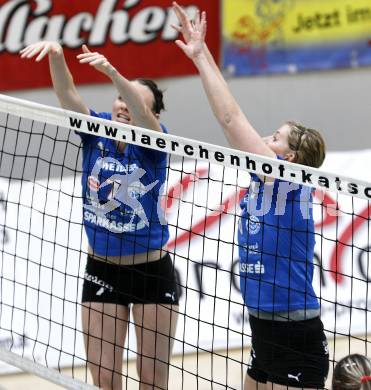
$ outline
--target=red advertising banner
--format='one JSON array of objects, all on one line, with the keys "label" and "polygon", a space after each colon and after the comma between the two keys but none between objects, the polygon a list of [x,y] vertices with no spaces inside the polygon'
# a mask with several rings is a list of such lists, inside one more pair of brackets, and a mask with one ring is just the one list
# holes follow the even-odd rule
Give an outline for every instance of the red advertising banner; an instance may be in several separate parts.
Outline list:
[{"label": "red advertising banner", "polygon": [[[77,84],[108,82],[104,76],[92,68],[78,63],[76,55],[80,53],[82,44],[87,44],[92,51],[98,51],[105,55],[123,75],[131,79],[138,77],[158,78],[192,74],[196,72],[193,65],[173,42],[179,35],[170,25],[178,22],[173,12],[171,0],[79,0],[72,1],[55,0],[0,0],[0,91],[51,86],[47,59],[38,64],[31,60],[22,60],[18,53],[23,47],[40,40],[58,40],[63,46],[68,64]],[[215,58],[219,59],[220,41],[220,0],[184,0],[180,2],[191,16],[198,9],[207,11],[208,17],[208,44]]]}]

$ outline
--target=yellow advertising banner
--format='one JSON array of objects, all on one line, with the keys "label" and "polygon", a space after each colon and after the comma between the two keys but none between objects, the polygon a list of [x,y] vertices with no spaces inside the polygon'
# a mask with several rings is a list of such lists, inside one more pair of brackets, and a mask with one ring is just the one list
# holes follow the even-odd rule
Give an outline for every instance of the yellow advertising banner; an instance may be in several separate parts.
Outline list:
[{"label": "yellow advertising banner", "polygon": [[246,74],[269,73],[311,69],[326,69],[336,67],[367,65],[371,63],[371,0],[223,0],[224,66],[228,67],[238,74]]}]

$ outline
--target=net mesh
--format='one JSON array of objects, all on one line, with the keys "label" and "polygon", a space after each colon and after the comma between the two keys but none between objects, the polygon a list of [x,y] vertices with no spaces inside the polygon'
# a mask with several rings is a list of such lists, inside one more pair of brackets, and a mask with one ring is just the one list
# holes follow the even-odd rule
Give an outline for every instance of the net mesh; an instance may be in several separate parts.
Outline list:
[{"label": "net mesh", "polygon": [[[82,290],[86,267],[88,241],[81,221],[91,212],[83,206],[81,177],[85,174],[81,162],[83,151],[80,137],[75,132],[119,140],[145,147],[153,165],[160,152],[169,152],[166,165],[155,169],[153,181],[162,173],[167,175],[155,211],[165,210],[170,236],[167,246],[176,271],[180,306],[170,309],[178,314],[176,333],[172,336],[174,357],[168,363],[169,353],[160,361],[169,367],[169,383],[175,388],[216,388],[241,389],[249,361],[251,333],[248,323],[248,313],[241,297],[238,234],[240,223],[240,203],[251,186],[250,172],[272,176],[290,183],[311,185],[315,189],[313,211],[315,224],[314,289],[319,299],[321,316],[330,344],[330,360],[336,361],[340,352],[357,350],[362,353],[368,353],[369,299],[370,207],[371,185],[365,181],[250,155],[237,151],[195,141],[93,118],[0,95],[0,347],[36,364],[60,371],[68,367],[72,368],[67,375],[92,383],[87,363],[104,366],[104,361],[89,360],[85,353],[81,311]],[[128,317],[129,326],[125,346],[106,339],[97,341],[116,347],[124,359],[123,368],[114,369],[129,389],[138,386],[139,379],[132,360],[146,353],[138,349],[136,336],[148,330],[144,324],[134,327],[135,313]],[[328,168],[338,172],[362,171],[362,160],[355,164],[346,171],[337,154],[330,155],[326,162]],[[117,194],[112,174],[131,174],[130,170],[119,172],[109,172],[106,200],[111,201]],[[128,223],[141,223],[140,210],[126,216]],[[85,173],[91,190],[105,190]],[[138,236],[133,245],[152,247]],[[136,180],[133,192],[143,191],[143,185]],[[100,283],[97,294],[109,290],[109,286]],[[14,369],[3,363],[0,372],[7,373]],[[121,316],[116,312],[106,317],[115,320]],[[250,230],[259,226],[248,223]],[[104,156],[105,147],[98,150]],[[104,214],[99,222],[104,225]]]}]

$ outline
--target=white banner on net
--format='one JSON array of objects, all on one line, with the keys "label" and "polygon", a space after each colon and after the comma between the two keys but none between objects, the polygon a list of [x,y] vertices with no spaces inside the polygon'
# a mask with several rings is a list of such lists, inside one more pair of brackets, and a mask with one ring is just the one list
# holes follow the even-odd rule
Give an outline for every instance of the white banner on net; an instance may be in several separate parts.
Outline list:
[{"label": "white banner on net", "polygon": [[[51,179],[34,183],[17,180],[0,180],[1,195],[0,224],[4,229],[0,235],[0,284],[1,301],[0,324],[0,345],[49,366],[71,366],[85,363],[80,313],[80,302],[87,244],[81,223],[82,219],[81,189],[78,178],[64,176],[61,180]],[[171,229],[170,250],[175,253],[174,260],[183,288],[180,303],[180,313],[174,349],[178,353],[241,347],[243,333],[245,342],[249,342],[249,330],[239,289],[236,237],[236,226],[239,209],[236,193],[236,184],[246,188],[250,175],[216,165],[198,164],[192,161],[175,170],[169,170],[169,187],[174,197],[180,196],[182,201],[168,200],[168,218]],[[317,229],[316,257],[322,260],[323,270],[315,269],[315,290],[321,298],[322,316],[326,331],[344,334],[364,335],[370,332],[368,278],[371,229],[369,225],[370,205],[366,200],[328,193],[325,199],[327,210],[317,205],[314,211]],[[358,153],[356,160],[353,153],[329,153],[325,165],[325,169],[370,181],[369,162],[371,158],[371,150]],[[135,350],[134,328],[129,333],[128,345],[130,350]],[[337,268],[344,276],[335,276],[333,259],[337,259]],[[13,369],[2,363],[0,372],[8,372]],[[337,217],[333,211],[337,204],[341,211]],[[192,178],[185,185],[184,177]],[[201,180],[209,177],[215,180]],[[187,236],[191,229],[194,234]],[[223,214],[220,210],[229,211]]]},{"label": "white banner on net", "polygon": [[61,128],[69,129],[92,135],[104,137],[170,153],[176,155],[233,168],[244,170],[260,175],[274,177],[289,181],[294,183],[307,185],[322,190],[329,190],[368,200],[371,200],[371,183],[361,178],[355,184],[353,179],[342,172],[331,172],[272,158],[265,157],[237,150],[182,137],[161,133],[143,128],[106,120],[74,112],[10,97],[0,94],[0,112],[3,116],[0,126],[15,118],[15,126],[19,126],[26,119]]}]

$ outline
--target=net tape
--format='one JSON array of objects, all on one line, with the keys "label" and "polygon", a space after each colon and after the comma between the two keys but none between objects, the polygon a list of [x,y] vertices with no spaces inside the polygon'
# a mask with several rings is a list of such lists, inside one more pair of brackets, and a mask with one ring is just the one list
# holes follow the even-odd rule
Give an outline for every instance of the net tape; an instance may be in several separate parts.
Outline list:
[{"label": "net tape", "polygon": [[85,133],[125,142],[158,150],[176,155],[246,171],[260,175],[286,180],[293,183],[301,184],[322,190],[327,190],[340,193],[367,200],[371,200],[371,182],[357,180],[341,175],[335,174],[318,169],[271,158],[261,156],[186,138],[157,132],[140,127],[114,122],[58,108],[40,104],[0,94],[0,111],[9,114],[56,126],[63,127]]}]

